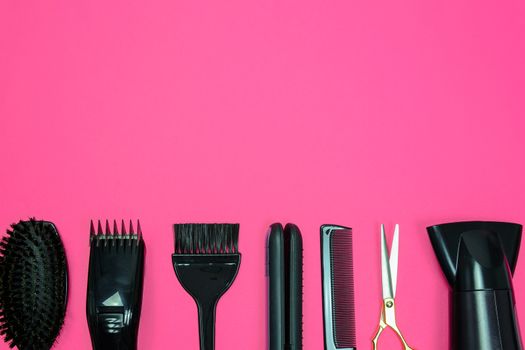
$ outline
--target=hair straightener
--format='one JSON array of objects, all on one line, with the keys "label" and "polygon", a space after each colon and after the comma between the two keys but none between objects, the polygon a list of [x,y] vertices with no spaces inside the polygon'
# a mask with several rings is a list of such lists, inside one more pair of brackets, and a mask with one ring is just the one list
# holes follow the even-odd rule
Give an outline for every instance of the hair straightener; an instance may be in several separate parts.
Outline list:
[{"label": "hair straightener", "polygon": [[275,223],[270,226],[267,239],[267,266],[269,309],[269,350],[302,350],[302,265],[303,261],[302,250],[302,239],[301,234],[297,226],[289,223],[284,227],[279,223]]}]

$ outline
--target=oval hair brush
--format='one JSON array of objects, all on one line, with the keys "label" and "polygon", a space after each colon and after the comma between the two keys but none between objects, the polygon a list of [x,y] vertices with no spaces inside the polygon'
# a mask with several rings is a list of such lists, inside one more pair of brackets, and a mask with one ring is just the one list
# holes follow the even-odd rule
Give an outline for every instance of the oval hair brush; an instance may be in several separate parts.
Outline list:
[{"label": "oval hair brush", "polygon": [[11,347],[16,347],[20,350],[46,350],[52,347],[59,333],[64,321],[67,299],[67,267],[65,251],[57,230],[53,223],[31,219],[12,225],[12,230],[7,230],[7,235],[0,243],[0,332]]}]

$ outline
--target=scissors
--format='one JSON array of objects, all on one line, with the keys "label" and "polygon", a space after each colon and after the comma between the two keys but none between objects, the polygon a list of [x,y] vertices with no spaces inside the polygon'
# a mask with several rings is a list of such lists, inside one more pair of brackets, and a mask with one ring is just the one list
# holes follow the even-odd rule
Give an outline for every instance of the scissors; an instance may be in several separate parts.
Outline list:
[{"label": "scissors", "polygon": [[390,255],[389,257],[387,245],[384,225],[381,225],[381,255],[382,277],[382,288],[383,302],[378,330],[372,341],[374,350],[377,350],[377,346],[378,340],[382,332],[385,328],[390,327],[397,335],[401,341],[404,347],[404,350],[415,350],[409,347],[396,324],[395,311],[395,296],[397,280],[398,257],[399,247],[399,225],[396,223],[391,249]]}]

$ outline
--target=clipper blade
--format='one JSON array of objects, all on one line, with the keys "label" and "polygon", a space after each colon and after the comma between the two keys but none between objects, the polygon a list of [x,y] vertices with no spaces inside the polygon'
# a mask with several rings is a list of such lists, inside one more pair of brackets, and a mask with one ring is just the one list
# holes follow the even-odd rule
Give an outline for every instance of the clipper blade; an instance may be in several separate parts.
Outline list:
[{"label": "clipper blade", "polygon": [[98,219],[97,230],[95,230],[95,226],[92,219],[90,225],[90,241],[96,240],[97,246],[102,242],[106,246],[110,244],[114,245],[118,243],[122,245],[127,242],[130,246],[133,242],[138,246],[142,240],[142,231],[140,223],[138,219],[136,233],[133,225],[133,221],[130,219],[128,228],[126,230],[126,225],[124,220],[121,220],[121,229],[119,233],[117,221],[113,219],[113,231],[111,229],[109,220],[105,219],[105,231],[102,227],[102,222]]}]

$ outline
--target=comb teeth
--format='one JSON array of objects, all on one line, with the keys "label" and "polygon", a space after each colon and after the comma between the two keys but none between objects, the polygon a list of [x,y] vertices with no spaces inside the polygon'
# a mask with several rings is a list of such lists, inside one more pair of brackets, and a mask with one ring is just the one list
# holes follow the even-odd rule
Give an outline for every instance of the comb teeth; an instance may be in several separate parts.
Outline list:
[{"label": "comb teeth", "polygon": [[331,267],[332,299],[333,297],[332,314],[334,315],[333,324],[334,337],[337,348],[356,348],[355,308],[354,301],[354,282],[352,245],[352,233],[351,229],[342,229],[333,231],[330,242],[331,262]]},{"label": "comb teeth", "polygon": [[136,240],[137,245],[142,239],[142,233],[139,219],[137,222],[137,232],[135,233],[132,220],[130,220],[127,230],[123,219],[122,221],[120,233],[119,234],[117,221],[113,219],[113,231],[111,228],[110,222],[106,218],[105,223],[105,230],[103,230],[103,226],[101,220],[98,220],[97,225],[97,229],[95,232],[95,226],[92,219],[90,223],[90,241],[96,240],[97,246],[102,243],[106,246],[110,244],[115,245],[118,243],[122,246],[126,241],[130,244]]},{"label": "comb teeth", "polygon": [[175,238],[175,254],[233,254],[238,253],[238,246],[239,224],[174,224]]}]

